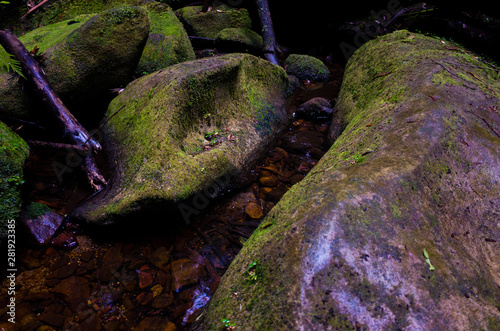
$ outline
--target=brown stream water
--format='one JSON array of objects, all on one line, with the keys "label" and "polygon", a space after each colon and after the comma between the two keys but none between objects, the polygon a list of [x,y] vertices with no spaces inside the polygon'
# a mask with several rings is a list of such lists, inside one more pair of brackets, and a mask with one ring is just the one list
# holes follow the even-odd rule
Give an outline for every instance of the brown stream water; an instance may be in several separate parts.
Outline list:
[{"label": "brown stream water", "polygon": [[[300,181],[328,149],[326,137],[330,122],[329,118],[312,120],[295,119],[283,134],[276,147],[271,148],[250,175],[251,184],[235,192],[228,192],[192,219],[191,225],[176,229],[160,230],[154,227],[154,221],[146,223],[150,227],[132,235],[118,235],[106,229],[97,234],[95,227],[92,232],[78,224],[66,223],[48,246],[38,247],[18,240],[17,247],[16,299],[15,324],[9,323],[7,291],[10,283],[6,279],[0,290],[0,330],[138,330],[191,330],[197,327],[206,305],[216,290],[223,274],[244,243],[265,216],[291,186]],[[54,159],[64,163],[68,152],[50,150],[33,147],[26,168],[26,183],[24,189],[29,200],[42,202],[62,214],[66,214],[90,192],[79,173],[67,174],[63,182],[58,182],[51,165]],[[287,101],[287,110],[293,114],[298,106],[313,97],[324,97],[333,104],[341,84],[344,67],[339,64],[329,64],[332,76],[330,80],[321,86],[301,86]]]}]

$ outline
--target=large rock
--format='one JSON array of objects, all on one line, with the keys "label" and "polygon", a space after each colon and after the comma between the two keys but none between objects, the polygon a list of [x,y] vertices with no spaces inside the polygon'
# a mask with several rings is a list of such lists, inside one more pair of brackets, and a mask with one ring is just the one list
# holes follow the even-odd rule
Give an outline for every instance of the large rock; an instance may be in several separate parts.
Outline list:
[{"label": "large rock", "polygon": [[25,161],[29,154],[29,148],[25,141],[21,138],[2,122],[0,122],[0,237],[4,237],[7,233],[8,225],[14,226],[13,221],[19,216],[21,205],[21,185],[23,182],[23,168]]},{"label": "large rock", "polygon": [[498,97],[500,90],[496,71],[457,45],[405,31],[399,31],[368,43],[355,52],[347,65],[336,109],[346,128],[317,166],[276,205],[247,242],[226,273],[213,299],[205,320],[205,330],[214,330],[222,326],[221,318],[229,320],[243,330],[330,330],[359,329],[382,330],[396,329],[417,330],[497,330],[500,325],[500,191],[500,145]]},{"label": "large rock", "polygon": [[231,8],[225,5],[221,5],[215,9],[205,12],[201,12],[201,6],[186,6],[176,11],[177,14],[180,20],[185,26],[188,32],[191,34],[199,37],[215,39],[222,30],[228,28],[238,28],[251,29],[252,22],[248,12],[246,9]]},{"label": "large rock", "polygon": [[[288,78],[281,68],[251,55],[233,54],[224,56],[197,60],[177,64],[134,81],[112,102],[108,110],[108,116],[115,114],[104,128],[104,145],[114,168],[110,187],[90,202],[75,211],[74,216],[93,222],[108,222],[137,210],[144,212],[152,210],[151,205],[173,206],[172,202],[180,202],[195,195],[193,203],[188,205],[183,204],[176,210],[184,216],[196,214],[206,206],[206,201],[220,193],[220,188],[226,186],[231,178],[246,172],[258,155],[286,122],[287,118],[283,108],[284,97],[288,90]],[[161,212],[172,220],[176,217],[171,213]]]},{"label": "large rock", "polygon": [[[96,1],[67,0],[63,2],[54,2],[46,5],[46,10],[42,11],[38,11],[28,17],[33,25],[46,25],[55,23],[65,20],[79,20],[76,16],[92,14],[94,15],[106,10],[123,7],[138,6],[146,9],[151,22],[148,40],[145,46],[135,73],[138,77],[144,73],[150,73],[173,64],[189,60],[196,59],[192,46],[185,30],[182,24],[178,19],[173,11],[167,4],[151,0],[118,0]],[[55,11],[58,15],[53,15]]]},{"label": "large rock", "polygon": [[[129,81],[135,70],[148,36],[150,23],[146,10],[138,7],[128,7],[108,10],[92,17],[87,15],[36,29],[19,38],[29,51],[36,46],[46,55],[42,66],[53,89],[71,110],[77,112],[95,110],[97,104],[110,96],[110,88],[116,88]],[[0,75],[0,113],[4,115],[23,118],[43,117],[44,111],[40,106],[40,102],[29,92],[29,88],[23,88],[24,81],[11,78],[10,74],[5,73]]]},{"label": "large rock", "polygon": [[150,73],[174,64],[195,59],[194,51],[184,27],[170,7],[165,4],[155,2],[145,5],[151,22],[151,28],[149,32],[149,37],[136,70],[136,74]]}]

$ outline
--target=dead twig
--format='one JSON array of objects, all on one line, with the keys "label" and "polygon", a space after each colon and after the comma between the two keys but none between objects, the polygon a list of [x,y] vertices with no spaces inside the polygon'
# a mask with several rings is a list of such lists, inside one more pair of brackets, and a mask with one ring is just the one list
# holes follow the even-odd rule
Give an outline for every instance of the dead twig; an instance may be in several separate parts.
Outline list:
[{"label": "dead twig", "polygon": [[28,10],[28,12],[22,16],[19,20],[20,21],[24,19],[26,17],[31,13],[35,11],[41,7],[43,5],[48,2],[48,0],[44,0],[40,2],[40,3]]},{"label": "dead twig", "polygon": [[26,140],[26,142],[30,145],[38,146],[42,147],[58,149],[71,150],[78,150],[86,153],[90,150],[89,149],[87,145],[80,145],[68,144],[62,143],[48,142],[33,140]]}]

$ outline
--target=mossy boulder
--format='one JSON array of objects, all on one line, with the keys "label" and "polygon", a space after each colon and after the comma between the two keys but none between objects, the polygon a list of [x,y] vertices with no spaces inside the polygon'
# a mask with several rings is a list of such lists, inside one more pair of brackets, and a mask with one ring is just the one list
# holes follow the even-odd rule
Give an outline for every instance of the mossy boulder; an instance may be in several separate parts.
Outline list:
[{"label": "mossy boulder", "polygon": [[300,54],[290,54],[284,61],[283,65],[286,69],[286,72],[290,75],[296,76],[300,80],[308,80],[312,82],[322,82],[327,81],[330,77],[330,72],[324,63],[320,60],[312,56]]},{"label": "mossy boulder", "polygon": [[51,24],[59,22],[63,20],[74,20],[77,16],[93,14],[94,15],[106,10],[117,8],[136,6],[142,7],[146,9],[151,22],[149,36],[136,71],[137,77],[145,73],[150,73],[170,65],[189,60],[195,59],[195,55],[191,43],[183,26],[171,8],[166,4],[151,0],[118,0],[96,1],[68,0],[63,2],[59,1],[51,3],[42,11],[36,13],[30,17],[30,21],[37,26]]},{"label": "mossy boulder", "polygon": [[189,33],[195,36],[214,39],[216,38],[220,31],[226,28],[242,28],[251,29],[252,22],[248,12],[246,9],[231,8],[227,6],[220,6],[210,11],[202,13],[200,6],[187,6],[175,11],[180,20],[184,25]]},{"label": "mossy boulder", "polygon": [[252,30],[247,28],[225,28],[218,33],[216,37],[216,47],[222,51],[240,52],[261,53],[263,48],[263,38],[259,34]]},{"label": "mossy boulder", "polygon": [[57,1],[49,2],[40,9],[27,16],[22,22],[28,21],[30,25],[38,27],[45,26],[63,21],[70,20],[82,15],[94,14],[94,15],[107,10],[123,7],[140,6],[145,3],[154,2],[151,0],[114,0],[98,1],[76,0],[67,0],[63,1]]},{"label": "mossy boulder", "polygon": [[230,178],[234,180],[247,171],[258,155],[288,120],[282,104],[288,89],[288,79],[283,69],[251,55],[233,54],[180,63],[133,81],[109,106],[108,116],[121,109],[105,126],[103,145],[111,161],[113,176],[108,189],[74,212],[73,216],[93,223],[106,224],[155,209],[169,216],[160,223],[168,225],[187,216],[198,213],[200,208],[197,198],[203,199],[216,194],[222,185],[216,183],[228,184]]},{"label": "mossy boulder", "polygon": [[136,70],[136,74],[151,73],[155,71],[177,63],[195,59],[195,54],[193,48],[186,32],[182,24],[174,13],[171,8],[164,4],[158,3],[145,4],[151,22],[151,26],[148,39]]},{"label": "mossy boulder", "polygon": [[29,154],[29,148],[25,141],[21,138],[2,122],[0,122],[0,237],[6,236],[9,222],[16,220],[20,211],[21,205],[21,186],[23,182],[23,169],[25,161]]},{"label": "mossy boulder", "polygon": [[500,166],[500,118],[498,104],[500,93],[498,71],[457,45],[406,31],[398,31],[369,42],[354,53],[347,64],[343,83],[335,109],[346,128],[327,153],[303,181],[291,188],[263,221],[231,264],[212,300],[204,322],[204,330],[220,330],[223,317],[242,330],[350,330],[358,329],[381,330],[403,329],[434,330],[446,329],[477,330],[496,330],[500,324],[500,229],[498,223],[500,215],[500,184],[498,173]]},{"label": "mossy boulder", "polygon": [[[85,15],[34,30],[19,38],[29,51],[36,46],[46,55],[42,66],[52,87],[70,109],[76,113],[95,109],[97,104],[104,99],[109,99],[110,93],[108,89],[118,87],[130,80],[135,70],[148,36],[150,23],[146,10],[138,7],[128,7],[108,10],[92,17]],[[38,100],[32,96],[28,88],[23,88],[23,80],[12,79],[10,74],[3,73],[0,77],[0,112],[5,115],[23,118],[43,117],[44,111],[40,108]]]}]

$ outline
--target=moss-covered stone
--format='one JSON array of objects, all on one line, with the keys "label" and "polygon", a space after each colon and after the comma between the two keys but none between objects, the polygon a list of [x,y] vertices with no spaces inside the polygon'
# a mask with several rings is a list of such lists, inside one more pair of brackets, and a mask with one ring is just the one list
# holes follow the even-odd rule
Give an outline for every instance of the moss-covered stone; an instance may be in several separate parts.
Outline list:
[{"label": "moss-covered stone", "polygon": [[263,48],[263,38],[259,34],[254,31],[250,29],[244,28],[227,28],[220,31],[217,35],[216,40],[216,44],[217,48],[223,51],[227,49],[229,51],[236,52],[234,51],[249,52],[260,53]]},{"label": "moss-covered stone", "polygon": [[[61,22],[34,30],[19,38],[27,48],[31,50],[36,46],[40,48],[40,52],[44,52],[46,57],[42,66],[53,89],[71,110],[77,112],[96,108],[96,104],[103,99],[109,98],[109,89],[117,87],[129,81],[137,65],[148,36],[150,23],[146,10],[136,7],[126,7],[105,11],[93,17],[85,16],[76,17],[69,21]],[[43,116],[44,112],[40,111],[39,101],[30,94],[29,89],[23,89],[24,81],[12,79],[11,75],[5,73],[0,76],[0,112],[5,115],[31,119]]]},{"label": "moss-covered stone", "polygon": [[149,38],[145,46],[139,63],[135,73],[138,77],[144,73],[150,73],[173,64],[181,62],[195,59],[195,55],[191,44],[182,24],[178,19],[170,7],[166,4],[151,0],[120,0],[98,1],[64,0],[66,1],[55,1],[46,6],[46,9],[29,16],[31,23],[36,26],[43,26],[65,21],[80,21],[79,17],[83,15],[94,15],[110,9],[135,6],[142,7],[146,9],[151,22]]},{"label": "moss-covered stone", "polygon": [[145,73],[150,73],[174,64],[195,59],[194,51],[184,27],[170,7],[160,3],[151,3],[145,5],[151,22],[151,26],[149,36],[137,68],[136,73],[138,76]]},{"label": "moss-covered stone", "polygon": [[210,38],[215,39],[220,31],[226,28],[242,28],[251,29],[251,19],[247,10],[243,8],[239,9],[233,8],[226,6],[221,6],[216,9],[203,13],[200,6],[187,6],[175,11],[181,21],[185,26],[189,33],[199,37]]},{"label": "moss-covered stone", "polygon": [[55,1],[51,1],[43,10],[39,10],[27,17],[32,25],[37,27],[44,26],[68,20],[73,20],[77,17],[82,15],[95,14],[111,9],[123,7],[138,6],[142,5],[145,1],[141,0],[115,0],[97,1],[75,0],[59,0]]},{"label": "moss-covered stone", "polygon": [[[500,268],[499,189],[500,139],[496,128],[500,123],[497,105],[500,94],[497,71],[458,46],[406,31],[398,31],[364,44],[349,60],[335,110],[345,129],[315,168],[298,184],[285,194],[246,243],[224,276],[205,317],[204,330],[217,330],[222,326],[221,318],[226,318],[243,330],[358,329],[463,329],[490,330],[492,325],[500,325],[500,295],[498,291]],[[254,260],[264,267],[262,281],[249,285],[244,271]],[[444,71],[450,74],[455,82],[440,80]]]},{"label": "moss-covered stone", "polygon": [[7,232],[7,226],[9,221],[16,220],[20,211],[21,205],[21,186],[23,182],[23,169],[24,163],[29,153],[29,148],[25,141],[21,138],[2,122],[0,122],[0,237],[5,236]]},{"label": "moss-covered stone", "polygon": [[[122,107],[125,107],[106,124],[104,146],[115,168],[111,188],[75,212],[74,216],[93,222],[106,223],[130,214],[135,210],[147,211],[153,205],[171,205],[176,202],[191,201],[185,199],[203,191],[204,196],[210,195],[219,188],[212,185],[221,177],[235,177],[245,171],[265,146],[265,142],[273,137],[287,120],[282,104],[288,88],[288,80],[284,71],[279,67],[250,55],[234,54],[225,56],[190,61],[174,65],[134,81],[112,102],[108,110],[109,116]],[[208,139],[213,140],[214,132],[220,132],[225,138],[211,148]],[[175,222],[175,213],[169,213],[169,222]],[[199,209],[196,203],[185,208]]]},{"label": "moss-covered stone", "polygon": [[330,72],[324,63],[320,60],[314,57],[308,55],[296,54],[290,54],[286,59],[283,65],[286,69],[286,72],[290,75],[295,76],[301,80],[309,80],[313,82],[322,82],[328,80],[330,76]]}]

